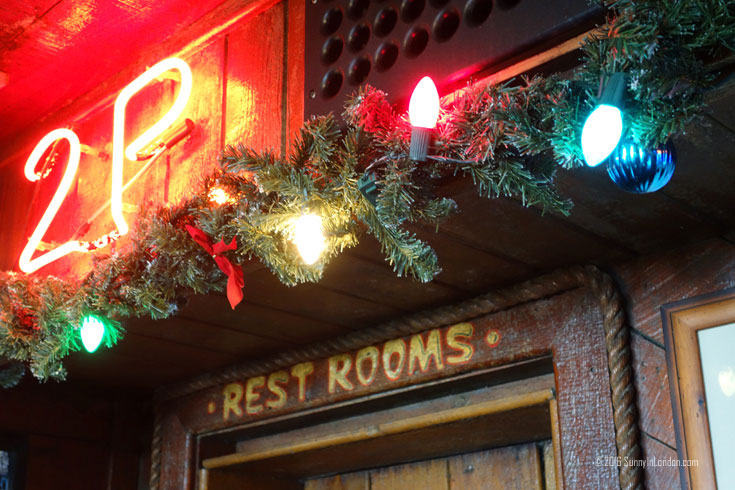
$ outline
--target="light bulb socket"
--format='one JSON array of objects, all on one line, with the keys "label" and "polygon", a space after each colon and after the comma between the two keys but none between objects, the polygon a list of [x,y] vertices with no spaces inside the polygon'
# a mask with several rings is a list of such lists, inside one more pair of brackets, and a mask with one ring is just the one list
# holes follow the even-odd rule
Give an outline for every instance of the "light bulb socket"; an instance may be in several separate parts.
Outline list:
[{"label": "light bulb socket", "polygon": [[605,104],[615,106],[622,110],[624,101],[624,96],[626,85],[625,77],[624,73],[616,72],[610,78],[604,88],[599,101],[599,104]]},{"label": "light bulb socket", "polygon": [[188,118],[176,126],[170,128],[159,136],[154,142],[144,149],[136,153],[136,160],[139,161],[147,160],[153,156],[157,150],[164,147],[169,149],[178,143],[193,131],[195,124],[192,120]]},{"label": "light bulb socket", "polygon": [[358,181],[358,188],[362,195],[375,207],[377,203],[377,199],[380,191],[380,189],[377,183],[377,176],[372,172],[366,172]]},{"label": "light bulb socket", "polygon": [[409,152],[411,160],[423,162],[426,161],[429,146],[433,131],[431,129],[419,127],[412,127],[410,146],[410,150]]}]

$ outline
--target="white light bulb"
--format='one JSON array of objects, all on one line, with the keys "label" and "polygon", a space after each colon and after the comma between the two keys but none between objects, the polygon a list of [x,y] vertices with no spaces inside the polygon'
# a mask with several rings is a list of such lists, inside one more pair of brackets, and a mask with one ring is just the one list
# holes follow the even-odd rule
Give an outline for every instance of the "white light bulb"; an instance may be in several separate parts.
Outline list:
[{"label": "white light bulb", "polygon": [[440,110],[440,101],[437,89],[434,83],[430,77],[424,76],[416,86],[410,99],[409,106],[409,119],[412,126],[430,129],[435,128]]},{"label": "white light bulb", "polygon": [[603,162],[613,151],[617,146],[622,135],[623,125],[622,114],[619,108],[608,104],[601,104],[596,107],[594,111],[590,114],[585,122],[582,133],[582,147],[584,158],[588,166],[593,167]]},{"label": "white light bulb", "polygon": [[84,318],[82,323],[80,335],[84,346],[87,351],[91,353],[95,351],[99,346],[103,338],[105,330],[105,325],[100,319],[93,315],[89,315]]},{"label": "white light bulb", "polygon": [[319,258],[322,252],[326,248],[326,243],[322,228],[322,217],[315,215],[302,215],[296,222],[294,226],[294,241],[301,256],[304,262],[308,265],[314,264]]}]

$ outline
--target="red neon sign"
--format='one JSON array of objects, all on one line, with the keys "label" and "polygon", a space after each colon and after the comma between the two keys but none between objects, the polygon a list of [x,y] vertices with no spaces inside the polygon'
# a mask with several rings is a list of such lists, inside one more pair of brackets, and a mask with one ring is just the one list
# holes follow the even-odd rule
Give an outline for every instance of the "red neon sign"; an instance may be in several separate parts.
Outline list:
[{"label": "red neon sign", "polygon": [[[24,172],[28,180],[35,182],[45,177],[36,172],[36,166],[46,150],[56,141],[63,138],[67,140],[70,146],[69,157],[62,179],[51,201],[21,254],[18,263],[23,272],[30,273],[72,252],[87,252],[105,246],[130,231],[123,215],[123,170],[125,158],[136,160],[136,154],[169,127],[182,113],[190,96],[193,82],[190,67],[183,61],[176,58],[169,58],[158,63],[137,78],[123,89],[116,99],[114,107],[113,124],[112,176],[110,209],[116,229],[93,242],[69,241],[40,256],[32,258],[74,181],[80,160],[81,147],[78,137],[72,130],[64,128],[54,130],[45,135],[37,144],[25,165]],[[127,104],[132,97],[153,80],[169,70],[178,70],[181,76],[180,90],[174,103],[164,116],[125,148],[125,112]]]}]

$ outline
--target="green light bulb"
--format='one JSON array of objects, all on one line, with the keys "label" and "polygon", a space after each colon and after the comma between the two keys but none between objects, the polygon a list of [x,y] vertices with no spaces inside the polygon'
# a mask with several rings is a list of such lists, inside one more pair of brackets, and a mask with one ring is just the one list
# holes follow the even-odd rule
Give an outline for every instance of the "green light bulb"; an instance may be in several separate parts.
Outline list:
[{"label": "green light bulb", "polygon": [[87,351],[91,353],[95,352],[101,343],[105,332],[105,324],[98,316],[92,315],[86,315],[83,320],[80,333],[83,345]]}]

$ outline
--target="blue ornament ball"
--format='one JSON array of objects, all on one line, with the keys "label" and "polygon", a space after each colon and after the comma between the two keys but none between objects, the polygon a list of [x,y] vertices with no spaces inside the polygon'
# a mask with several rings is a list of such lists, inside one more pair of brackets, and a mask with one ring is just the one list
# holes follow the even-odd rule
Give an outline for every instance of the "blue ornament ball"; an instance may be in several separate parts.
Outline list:
[{"label": "blue ornament ball", "polygon": [[607,166],[608,173],[613,182],[623,190],[634,193],[648,193],[657,191],[666,185],[673,175],[676,164],[676,152],[673,144],[670,140],[665,144],[658,147],[653,150],[642,148],[631,140],[627,140],[620,143],[608,159]]}]

